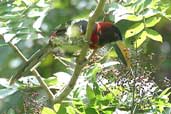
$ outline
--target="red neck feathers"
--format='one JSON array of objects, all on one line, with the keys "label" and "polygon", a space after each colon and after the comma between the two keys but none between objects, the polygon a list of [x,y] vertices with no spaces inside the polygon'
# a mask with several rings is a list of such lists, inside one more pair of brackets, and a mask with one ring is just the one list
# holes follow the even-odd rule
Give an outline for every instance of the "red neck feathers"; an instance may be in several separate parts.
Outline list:
[{"label": "red neck feathers", "polygon": [[108,27],[112,26],[112,23],[110,22],[98,22],[97,25],[97,30],[96,28],[97,32],[98,32]]},{"label": "red neck feathers", "polygon": [[96,49],[100,47],[98,45],[99,37],[99,33],[104,29],[107,27],[113,26],[112,25],[112,23],[110,22],[98,22],[97,24],[96,22],[95,28],[91,36],[91,44],[88,46],[92,49]]},{"label": "red neck feathers", "polygon": [[91,37],[91,41],[89,47],[92,49],[97,49],[98,48],[97,44],[99,39],[99,37],[96,32],[96,28],[92,33]]}]

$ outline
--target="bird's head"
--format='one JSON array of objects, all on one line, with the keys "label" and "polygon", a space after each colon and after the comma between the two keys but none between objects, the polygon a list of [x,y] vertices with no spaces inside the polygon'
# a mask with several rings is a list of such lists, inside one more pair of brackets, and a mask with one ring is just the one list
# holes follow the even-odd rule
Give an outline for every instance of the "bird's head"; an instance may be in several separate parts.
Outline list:
[{"label": "bird's head", "polygon": [[71,38],[75,37],[76,38],[81,37],[79,36],[85,35],[87,26],[87,21],[85,20],[79,20],[77,21],[73,21],[69,27],[68,27],[66,31],[66,35]]}]

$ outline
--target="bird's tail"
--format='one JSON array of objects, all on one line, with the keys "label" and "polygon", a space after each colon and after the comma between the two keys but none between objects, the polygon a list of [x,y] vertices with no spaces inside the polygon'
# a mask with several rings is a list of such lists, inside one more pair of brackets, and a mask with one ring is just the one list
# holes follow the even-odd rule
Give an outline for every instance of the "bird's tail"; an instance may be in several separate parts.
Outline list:
[{"label": "bird's tail", "polygon": [[120,40],[121,41],[117,41],[114,45],[115,50],[118,56],[118,57],[123,63],[124,64],[128,67],[132,66],[131,65],[130,54],[129,50],[126,46],[124,42]]}]

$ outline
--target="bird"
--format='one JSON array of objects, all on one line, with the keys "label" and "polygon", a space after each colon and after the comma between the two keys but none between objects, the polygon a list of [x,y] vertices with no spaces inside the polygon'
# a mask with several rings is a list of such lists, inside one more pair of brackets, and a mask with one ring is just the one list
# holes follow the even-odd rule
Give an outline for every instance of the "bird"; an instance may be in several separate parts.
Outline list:
[{"label": "bird", "polygon": [[[118,27],[115,26],[112,22],[108,21],[98,21],[100,22],[95,22],[95,25],[91,25],[93,26],[93,30],[90,38],[89,47],[91,49],[96,50],[106,45],[107,44],[111,43],[114,48],[116,53],[117,53],[118,57],[122,62],[125,65],[129,67],[131,66],[130,55],[129,49],[126,46],[123,40],[122,34],[121,33]],[[52,35],[54,37],[63,36],[65,35],[71,39],[71,41],[74,41],[78,39],[78,38],[82,38],[85,36],[87,28],[88,22],[87,20],[83,19],[79,20],[75,20],[71,22],[69,26],[57,29]]]},{"label": "bird", "polygon": [[[98,22],[96,22],[95,25],[91,25],[93,26],[93,30],[91,35],[89,44],[88,44],[90,49],[95,50],[101,48],[107,44],[111,43],[111,44],[114,48],[118,56],[118,57],[122,62],[122,63],[128,67],[132,66],[131,65],[131,63],[128,49],[123,41],[122,35],[118,27],[116,27],[112,22],[108,22],[100,21]],[[68,50],[72,50],[71,52],[79,49],[80,45],[81,47],[82,45],[80,41],[84,41],[85,40],[84,37],[86,33],[88,22],[87,20],[74,20],[76,21],[72,21],[68,26],[60,27],[55,31],[51,33],[50,38],[51,39],[57,38],[55,37],[61,37],[62,35],[62,39],[58,40],[57,39],[58,43],[58,45],[62,46],[62,50],[64,48]],[[10,81],[10,85],[13,84],[13,83],[27,72],[39,62],[44,56],[48,54],[49,47],[52,45],[50,44],[37,51],[26,64],[22,65],[16,74],[11,77]],[[71,41],[71,43],[66,42],[63,38],[63,37],[67,36]],[[76,41],[78,43],[72,43]],[[63,41],[61,42],[58,41]]]}]

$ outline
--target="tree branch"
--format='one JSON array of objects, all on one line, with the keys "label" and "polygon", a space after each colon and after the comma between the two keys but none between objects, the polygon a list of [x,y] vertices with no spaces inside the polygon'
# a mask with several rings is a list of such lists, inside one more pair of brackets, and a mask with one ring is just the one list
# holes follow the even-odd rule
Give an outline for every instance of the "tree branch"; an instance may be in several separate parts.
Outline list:
[{"label": "tree branch", "polygon": [[[33,69],[32,72],[36,77],[42,87],[44,88],[48,95],[50,100],[53,101],[54,100],[54,96],[52,92],[50,90],[46,84],[42,79],[40,74],[39,73],[36,69]],[[14,50],[25,63],[26,65],[29,64],[30,60],[33,60],[31,59],[28,60],[19,49],[19,48],[10,42],[8,42],[9,46]]]},{"label": "tree branch", "polygon": [[74,87],[79,75],[80,75],[82,68],[86,65],[87,61],[86,62],[85,58],[87,54],[88,48],[89,50],[89,45],[90,39],[94,26],[94,24],[96,20],[100,15],[103,11],[103,10],[105,3],[106,0],[100,0],[98,3],[98,4],[95,10],[90,16],[88,22],[87,28],[86,32],[87,31],[85,36],[88,41],[88,42],[84,44],[82,49],[81,50],[79,57],[77,59],[75,69],[72,77],[69,83],[65,88],[60,95],[55,97],[55,101],[53,102],[57,103],[55,102],[60,102],[65,98],[67,97]]},{"label": "tree branch", "polygon": [[24,62],[27,62],[28,60],[22,53],[18,48],[18,47],[10,42],[8,42],[8,44],[18,55]]},{"label": "tree branch", "polygon": [[[30,71],[30,69],[32,69],[36,64],[40,62],[41,59],[49,53],[49,45],[48,45],[43,48],[36,51],[28,60],[26,60],[28,61],[23,64],[22,65],[15,75],[13,75],[10,81],[10,84],[12,84],[18,79],[24,75],[26,73]],[[19,49],[18,50],[19,52]]]}]

